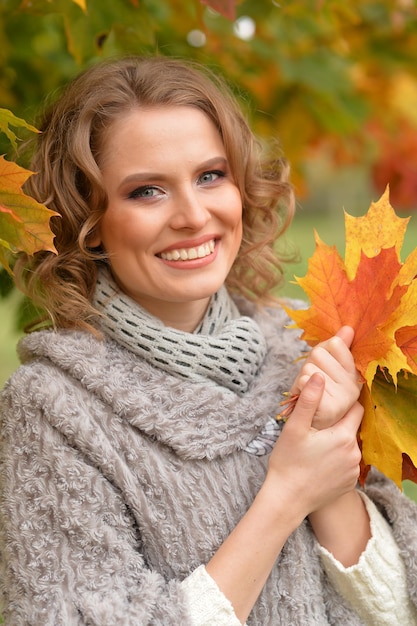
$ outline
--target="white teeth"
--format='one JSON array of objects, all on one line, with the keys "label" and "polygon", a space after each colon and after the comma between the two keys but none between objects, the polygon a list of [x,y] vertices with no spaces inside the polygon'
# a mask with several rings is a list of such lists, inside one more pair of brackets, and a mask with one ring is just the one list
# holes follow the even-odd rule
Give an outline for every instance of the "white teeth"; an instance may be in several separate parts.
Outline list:
[{"label": "white teeth", "polygon": [[174,261],[181,260],[185,261],[199,258],[203,258],[207,256],[213,252],[215,248],[215,243],[213,239],[195,248],[183,249],[185,248],[173,250],[165,253],[161,253],[161,258],[165,260]]}]

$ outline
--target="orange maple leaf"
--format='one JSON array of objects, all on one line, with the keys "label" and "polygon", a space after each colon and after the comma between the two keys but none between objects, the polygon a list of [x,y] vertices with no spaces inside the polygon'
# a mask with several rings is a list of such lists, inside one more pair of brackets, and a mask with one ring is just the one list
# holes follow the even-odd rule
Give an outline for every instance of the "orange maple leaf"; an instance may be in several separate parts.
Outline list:
[{"label": "orange maple leaf", "polygon": [[373,203],[365,216],[356,218],[344,213],[347,237],[345,259],[340,256],[335,247],[324,244],[316,234],[316,249],[309,262],[306,277],[295,279],[310,298],[310,307],[305,310],[286,310],[302,331],[301,338],[313,346],[335,334],[343,324],[354,328],[355,334],[351,349],[357,367],[365,382],[361,400],[366,410],[359,435],[362,443],[363,467],[362,478],[366,477],[366,467],[373,465],[401,486],[401,477],[417,481],[417,314],[417,254],[414,250],[402,265],[400,254],[408,219],[398,218],[389,203],[387,190],[378,202]]},{"label": "orange maple leaf", "polygon": [[402,351],[405,355],[407,359],[411,369],[415,368],[417,364],[417,330],[416,326],[405,326],[397,331],[395,335],[396,341],[398,345]]},{"label": "orange maple leaf", "polygon": [[330,248],[316,237],[316,249],[308,264],[308,273],[305,278],[296,280],[310,298],[311,306],[308,310],[290,311],[291,316],[300,328],[304,329],[303,337],[311,346],[330,337],[344,325],[352,326],[355,330],[355,336],[351,348],[358,370],[370,385],[375,374],[377,361],[394,352],[400,364],[395,373],[406,364],[406,358],[395,344],[395,338],[384,331],[384,326],[398,307],[407,287],[402,285],[392,286],[400,268],[394,248],[382,249],[378,255],[371,259],[362,254],[355,277],[349,281],[343,261],[334,246]]},{"label": "orange maple leaf", "polygon": [[48,250],[52,252],[56,252],[53,242],[53,234],[49,226],[50,217],[57,214],[23,192],[22,186],[33,173],[12,162],[7,161],[0,155],[0,261],[6,269],[9,269],[6,251],[11,252],[23,251],[30,255],[41,250]]}]

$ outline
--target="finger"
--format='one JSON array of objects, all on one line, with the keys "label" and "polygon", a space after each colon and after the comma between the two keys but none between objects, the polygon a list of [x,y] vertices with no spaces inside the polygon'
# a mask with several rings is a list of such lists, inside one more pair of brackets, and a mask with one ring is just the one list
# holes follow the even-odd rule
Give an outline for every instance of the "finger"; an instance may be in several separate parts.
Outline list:
[{"label": "finger", "polygon": [[345,325],[346,326],[342,326],[336,334],[336,336],[341,338],[344,342],[347,347],[350,348],[353,341],[354,336],[355,332],[353,328],[349,326]]},{"label": "finger", "polygon": [[296,421],[298,425],[303,426],[307,428],[311,428],[314,416],[319,406],[325,387],[325,380],[323,375],[319,373],[314,373],[309,379],[304,386],[297,401],[295,408],[291,417],[292,422]]},{"label": "finger", "polygon": [[314,373],[319,372],[325,375],[326,378],[336,384],[344,384],[347,376],[354,380],[358,380],[358,376],[355,364],[352,356],[349,350],[341,339],[337,337],[333,337],[312,349],[298,376],[293,383],[289,391],[292,394],[298,394],[303,388],[306,382]]},{"label": "finger", "polygon": [[364,410],[363,406],[357,401],[349,410],[339,422],[342,426],[353,430],[351,431],[356,434],[361,424],[363,418]]},{"label": "finger", "polygon": [[308,361],[312,362],[324,369],[325,373],[332,379],[339,380],[341,375],[347,372],[352,375],[356,375],[356,366],[351,352],[344,342],[342,338],[335,336],[325,342],[315,347],[311,352]]},{"label": "finger", "polygon": [[336,383],[343,383],[347,374],[359,389],[359,385],[361,378],[358,374],[352,354],[349,349],[348,344],[352,341],[354,333],[353,329],[348,326],[341,327],[336,335],[314,347],[310,352],[305,363],[302,368],[299,375],[295,380],[289,390],[290,394],[298,394],[303,387],[307,379],[316,371],[321,371],[332,381]]}]

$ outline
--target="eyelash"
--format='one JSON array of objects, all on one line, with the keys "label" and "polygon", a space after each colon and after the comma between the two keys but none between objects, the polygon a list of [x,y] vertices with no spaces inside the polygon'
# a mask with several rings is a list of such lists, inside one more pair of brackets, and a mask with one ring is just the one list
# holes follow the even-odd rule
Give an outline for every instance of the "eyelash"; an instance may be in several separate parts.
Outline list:
[{"label": "eyelash", "polygon": [[[146,197],[144,194],[148,191],[158,189],[158,187],[153,185],[147,185],[136,188],[127,195],[128,199],[136,199],[140,197]],[[202,173],[198,178],[199,181],[205,176],[209,174],[214,175],[220,178],[226,177],[226,172],[221,170],[209,170]],[[147,197],[153,197],[152,195]]]},{"label": "eyelash", "polygon": [[221,178],[226,176],[226,172],[222,170],[210,170],[205,172],[198,178],[200,179],[209,174],[213,174]]},{"label": "eyelash", "polygon": [[[150,185],[145,185],[147,186],[142,186],[134,189],[134,190],[127,195],[128,199],[136,199],[138,198],[147,191],[158,189],[156,186]],[[144,195],[141,197],[145,197]],[[150,196],[148,197],[152,197],[154,196]]]}]

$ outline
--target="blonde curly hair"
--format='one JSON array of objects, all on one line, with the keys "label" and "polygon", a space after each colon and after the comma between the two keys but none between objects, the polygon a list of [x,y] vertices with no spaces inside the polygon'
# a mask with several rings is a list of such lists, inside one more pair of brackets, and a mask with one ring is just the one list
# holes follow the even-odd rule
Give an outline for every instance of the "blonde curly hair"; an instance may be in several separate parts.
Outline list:
[{"label": "blonde curly hair", "polygon": [[283,260],[274,248],[275,242],[288,226],[294,211],[293,191],[288,180],[289,169],[284,159],[262,160],[260,148],[231,90],[221,78],[212,71],[191,62],[161,56],[149,57],[131,57],[97,63],[75,78],[47,110],[38,126],[41,130],[31,166],[36,173],[28,182],[28,193],[60,215],[50,220],[58,253],[40,252],[32,256],[21,254],[15,265],[16,282],[38,307],[47,312],[47,318],[57,328],[74,328],[92,330],[96,312],[91,304],[99,264],[107,261],[105,251],[88,246],[107,205],[99,164],[112,123],[136,107],[193,106],[204,112],[215,125],[221,136],[232,172],[241,194],[243,207],[243,239],[238,255],[227,279],[228,289],[261,303],[271,302],[271,292],[281,284]]}]

